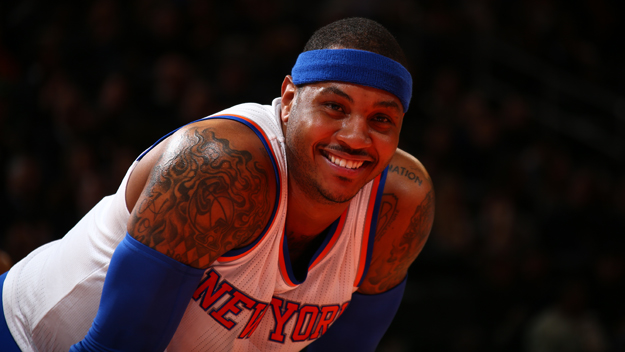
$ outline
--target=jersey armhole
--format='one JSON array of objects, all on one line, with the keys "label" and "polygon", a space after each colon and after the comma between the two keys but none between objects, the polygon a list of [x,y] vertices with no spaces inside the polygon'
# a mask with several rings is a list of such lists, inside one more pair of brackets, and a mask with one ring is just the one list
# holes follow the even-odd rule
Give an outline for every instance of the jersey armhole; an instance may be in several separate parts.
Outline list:
[{"label": "jersey armhole", "polygon": [[139,155],[136,161],[140,160],[157,145],[180,129],[188,125],[201,121],[212,119],[224,119],[236,121],[243,124],[252,130],[258,137],[270,157],[276,181],[276,194],[274,203],[274,207],[267,225],[256,239],[251,243],[241,248],[234,249],[227,252],[216,260],[223,262],[233,261],[244,256],[257,246],[259,242],[263,239],[275,221],[277,210],[279,207],[282,181],[277,162],[277,158],[269,139],[260,126],[248,118],[243,116],[230,114],[223,115],[212,115],[194,121],[177,128],[163,136],[147,149]]},{"label": "jersey armhole", "polygon": [[376,232],[381,200],[383,193],[388,171],[388,165],[381,174],[375,179],[371,192],[371,196],[365,221],[365,227],[361,244],[361,252],[357,274],[354,283],[354,287],[359,287],[362,283],[367,274],[369,268],[372,255]]},{"label": "jersey armhole", "polygon": [[273,225],[276,219],[277,211],[280,206],[282,186],[281,174],[278,167],[276,154],[271,146],[271,143],[269,139],[262,129],[253,121],[243,116],[235,115],[216,115],[205,118],[206,119],[211,119],[216,118],[233,120],[242,123],[252,130],[258,137],[270,157],[274,173],[276,184],[276,191],[272,213],[266,226],[258,237],[251,243],[243,247],[231,250],[225,253],[220,257],[217,260],[221,262],[230,262],[245,256],[249,253],[261,242]]}]

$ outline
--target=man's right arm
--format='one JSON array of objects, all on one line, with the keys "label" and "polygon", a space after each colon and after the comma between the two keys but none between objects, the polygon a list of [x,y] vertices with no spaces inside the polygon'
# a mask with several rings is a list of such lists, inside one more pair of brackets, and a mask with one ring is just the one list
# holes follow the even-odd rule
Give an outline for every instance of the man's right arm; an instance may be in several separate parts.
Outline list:
[{"label": "man's right arm", "polygon": [[[99,310],[92,326],[84,340],[73,346],[70,351],[158,351],[164,349],[175,332],[190,299],[205,269],[224,253],[252,242],[261,232],[269,220],[276,190],[271,162],[258,137],[246,127],[236,122],[224,120],[210,120],[186,126],[165,140],[163,145],[150,152],[137,166],[129,183],[129,191],[138,184],[144,187],[135,201],[131,195],[132,210],[128,225],[128,233],[113,255],[104,285]],[[132,178],[141,174],[141,168],[150,172],[145,181]]]},{"label": "man's right arm", "polygon": [[237,122],[219,119],[196,123],[186,127],[169,138],[151,172],[142,192],[134,205],[128,224],[128,231],[131,236],[147,246],[190,266],[205,269],[217,258],[231,249],[245,245],[258,237],[269,220],[276,192],[275,181],[269,156],[252,130]]}]

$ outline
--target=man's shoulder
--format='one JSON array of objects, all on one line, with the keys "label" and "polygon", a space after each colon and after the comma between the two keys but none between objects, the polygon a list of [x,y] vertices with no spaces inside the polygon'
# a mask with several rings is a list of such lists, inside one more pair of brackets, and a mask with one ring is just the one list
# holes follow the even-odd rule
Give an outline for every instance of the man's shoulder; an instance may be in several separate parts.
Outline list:
[{"label": "man's shoulder", "polygon": [[379,213],[378,235],[388,237],[402,237],[405,231],[411,231],[412,227],[431,222],[434,208],[434,187],[431,179],[425,167],[418,159],[406,152],[398,149],[388,167],[387,179],[384,188],[382,200],[387,211],[392,211],[392,214]]},{"label": "man's shoulder", "polygon": [[[269,185],[276,183],[272,171],[273,165],[271,157],[260,137],[248,126],[232,119],[215,119],[209,118],[194,121],[181,127],[148,150],[140,159],[128,182],[127,195],[127,203],[131,211],[143,188],[147,183],[150,174],[155,170],[166,169],[168,165],[177,163],[183,165],[192,158],[198,158],[197,162],[207,163],[210,167],[224,170],[228,167],[238,167],[243,166],[256,170],[266,170],[262,173],[267,177]],[[213,174],[206,174],[205,177],[213,177]]]},{"label": "man's shoulder", "polygon": [[402,150],[398,149],[389,164],[388,169],[387,179],[384,191],[385,194],[392,194],[401,199],[402,203],[406,203],[415,206],[421,203],[422,201],[433,189],[432,181],[424,165],[416,158],[410,154]]},{"label": "man's shoulder", "polygon": [[259,142],[262,135],[270,136],[276,132],[276,119],[275,110],[272,105],[264,105],[256,103],[244,103],[233,106],[201,119],[181,127],[178,133],[186,133],[190,130],[207,128],[217,130],[223,135],[234,139],[238,142],[252,142],[253,145]]},{"label": "man's shoulder", "polygon": [[128,225],[128,232],[137,239],[162,253],[172,253],[184,263],[197,268],[206,268],[215,260],[230,250],[243,247],[251,243],[259,236],[271,218],[278,188],[271,158],[260,138],[253,130],[235,120],[229,119],[203,119],[183,126],[144,156],[131,176],[127,190],[127,197],[131,215]]},{"label": "man's shoulder", "polygon": [[411,264],[421,251],[430,233],[434,214],[434,192],[431,180],[423,164],[414,157],[399,149],[390,162],[380,206],[370,268],[365,279],[360,287],[359,292],[367,294],[374,294],[385,292],[398,285],[405,277]]}]

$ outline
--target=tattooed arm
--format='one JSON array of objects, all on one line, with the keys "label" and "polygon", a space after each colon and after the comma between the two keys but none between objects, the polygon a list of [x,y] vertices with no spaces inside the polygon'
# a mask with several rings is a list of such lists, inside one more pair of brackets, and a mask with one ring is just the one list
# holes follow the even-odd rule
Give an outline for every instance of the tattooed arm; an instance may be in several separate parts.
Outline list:
[{"label": "tattooed arm", "polygon": [[338,352],[347,350],[374,351],[391,323],[399,307],[405,286],[405,280],[408,269],[423,247],[431,229],[434,213],[434,194],[430,178],[419,161],[399,149],[391,161],[378,218],[378,223],[370,267],[363,283],[353,296],[346,310],[323,336],[309,346],[308,351]]},{"label": "tattooed arm", "polygon": [[208,266],[226,251],[247,244],[259,235],[268,220],[275,193],[275,183],[270,160],[260,141],[252,131],[237,122],[224,120],[209,120],[185,126],[151,150],[134,169],[126,190],[126,201],[131,213],[128,225],[128,235],[119,243],[112,256],[102,290],[99,308],[92,325],[84,339],[71,346],[70,352],[123,351],[163,351],[174,334],[196,287]]},{"label": "tattooed arm", "polygon": [[186,126],[164,141],[142,159],[130,179],[127,194],[127,204],[132,210],[128,225],[128,233],[142,243],[178,261],[197,268],[207,268],[213,261],[226,252],[252,242],[261,232],[269,220],[276,192],[275,179],[270,158],[257,136],[248,128],[238,122],[218,119],[199,122]]},{"label": "tattooed arm", "polygon": [[417,159],[402,151],[398,150],[391,162],[381,203],[374,247],[370,267],[363,283],[358,291],[365,294],[376,294],[388,291],[403,281],[411,264],[416,258],[422,249],[428,237],[433,223],[435,202],[433,185],[424,167]]}]

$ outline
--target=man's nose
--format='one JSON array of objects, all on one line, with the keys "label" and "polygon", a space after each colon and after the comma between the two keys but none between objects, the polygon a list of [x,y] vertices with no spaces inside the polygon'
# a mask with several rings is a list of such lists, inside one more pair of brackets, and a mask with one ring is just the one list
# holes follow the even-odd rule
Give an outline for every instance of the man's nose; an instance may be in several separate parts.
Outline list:
[{"label": "man's nose", "polygon": [[372,142],[370,135],[370,129],[366,118],[359,116],[350,116],[342,121],[342,125],[337,134],[337,139],[351,149],[362,149],[370,146]]}]

